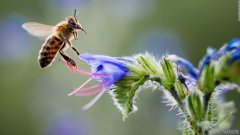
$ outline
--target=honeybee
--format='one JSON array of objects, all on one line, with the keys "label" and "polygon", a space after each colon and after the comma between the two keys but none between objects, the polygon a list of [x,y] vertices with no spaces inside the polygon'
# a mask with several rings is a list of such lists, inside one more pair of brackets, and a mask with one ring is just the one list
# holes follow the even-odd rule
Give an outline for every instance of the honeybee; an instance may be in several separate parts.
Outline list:
[{"label": "honeybee", "polygon": [[28,22],[23,24],[22,27],[29,33],[34,36],[41,37],[47,37],[41,48],[39,52],[38,58],[38,62],[39,62],[41,68],[44,68],[50,65],[54,59],[57,53],[58,52],[59,52],[63,59],[69,64],[73,66],[76,66],[76,62],[71,58],[64,52],[65,48],[69,48],[69,47],[78,55],[80,54],[79,53],[76,48],[73,47],[71,41],[74,38],[76,41],[78,38],[78,30],[82,30],[85,34],[86,36],[86,32],[76,18],[76,8],[74,11],[74,16],[71,16],[67,17],[65,21],[63,21],[59,22],[56,26],[52,26],[35,22]]}]

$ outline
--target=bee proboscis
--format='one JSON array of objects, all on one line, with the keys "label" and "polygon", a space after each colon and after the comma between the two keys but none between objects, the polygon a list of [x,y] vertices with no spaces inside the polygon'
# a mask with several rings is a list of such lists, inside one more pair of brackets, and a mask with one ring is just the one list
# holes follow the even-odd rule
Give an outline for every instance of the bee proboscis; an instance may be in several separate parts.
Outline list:
[{"label": "bee proboscis", "polygon": [[78,36],[78,30],[81,30],[86,33],[79,22],[76,18],[76,10],[74,10],[74,16],[70,16],[65,19],[67,20],[59,22],[56,26],[52,26],[35,22],[28,22],[23,24],[22,27],[29,33],[34,36],[41,37],[46,37],[46,39],[41,48],[39,52],[38,61],[40,65],[41,69],[50,65],[54,59],[57,53],[58,52],[59,52],[63,59],[69,64],[73,66],[77,66],[76,65],[75,61],[71,58],[64,52],[64,48],[69,47],[78,55],[79,55],[79,53],[76,48],[73,47],[71,41],[73,39],[77,40]]}]

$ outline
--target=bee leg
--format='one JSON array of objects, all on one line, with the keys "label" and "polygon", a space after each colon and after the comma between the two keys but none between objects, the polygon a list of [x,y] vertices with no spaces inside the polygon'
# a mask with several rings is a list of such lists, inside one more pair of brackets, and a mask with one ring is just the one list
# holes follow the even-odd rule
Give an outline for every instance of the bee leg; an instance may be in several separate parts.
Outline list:
[{"label": "bee leg", "polygon": [[65,42],[61,48],[60,48],[59,52],[61,56],[62,56],[65,61],[67,61],[68,64],[72,66],[76,67],[76,64],[74,60],[69,57],[63,52],[63,48],[65,47]]},{"label": "bee leg", "polygon": [[80,54],[75,47],[71,46],[71,48],[75,51],[77,55],[81,55]]},{"label": "bee leg", "polygon": [[78,40],[78,34],[75,30],[73,33],[75,41],[76,40]]},{"label": "bee leg", "polygon": [[73,47],[71,43],[67,38],[60,34],[60,36],[64,41],[66,43],[72,48],[74,52],[78,55],[80,54],[75,47]]}]

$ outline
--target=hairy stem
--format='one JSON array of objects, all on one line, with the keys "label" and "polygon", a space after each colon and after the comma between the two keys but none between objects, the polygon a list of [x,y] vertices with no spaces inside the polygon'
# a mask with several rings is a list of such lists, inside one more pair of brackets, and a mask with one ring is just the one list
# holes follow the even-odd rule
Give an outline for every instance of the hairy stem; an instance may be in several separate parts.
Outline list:
[{"label": "hairy stem", "polygon": [[[209,105],[209,103],[211,99],[212,92],[208,93],[204,96],[204,102],[203,100],[204,104],[204,111],[205,109],[204,113],[205,111],[204,115],[204,119],[207,120],[208,120]],[[204,129],[205,134],[208,135],[209,133],[208,129]]]},{"label": "hairy stem", "polygon": [[[182,101],[178,94],[177,93],[176,88],[173,86],[169,91],[174,98],[177,102],[179,107],[181,110],[181,111],[185,117],[189,124],[192,130],[194,131],[195,135],[204,135],[204,134],[209,132],[207,130],[207,132],[201,127],[197,125],[196,121],[194,121],[188,113],[186,108],[186,104],[183,102]],[[161,81],[162,80],[158,77],[152,77],[148,79],[151,79],[149,80],[155,81],[161,84],[162,84]],[[209,100],[207,102],[211,101],[210,100],[211,94],[209,97],[209,99],[207,98],[205,98]]]},{"label": "hairy stem", "polygon": [[209,93],[207,93],[204,97],[204,102],[203,100],[204,104],[205,115],[205,119],[207,119],[207,115],[209,104],[211,98],[212,92]]},{"label": "hairy stem", "polygon": [[202,128],[197,125],[196,121],[194,121],[188,113],[186,107],[185,103],[181,101],[180,97],[179,97],[175,88],[176,87],[172,87],[170,91],[171,95],[174,97],[178,104],[182,112],[189,124],[192,130],[194,131],[195,135],[204,135],[203,130],[202,132]]}]

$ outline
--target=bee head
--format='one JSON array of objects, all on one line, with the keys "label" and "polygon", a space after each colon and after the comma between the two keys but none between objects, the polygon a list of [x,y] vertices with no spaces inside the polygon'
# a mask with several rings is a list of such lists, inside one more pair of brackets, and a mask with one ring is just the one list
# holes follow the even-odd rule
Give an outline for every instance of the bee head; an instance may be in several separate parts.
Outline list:
[{"label": "bee head", "polygon": [[71,28],[76,29],[81,29],[82,28],[80,23],[72,16],[71,16],[67,18],[68,24]]},{"label": "bee head", "polygon": [[76,8],[74,11],[74,16],[71,16],[67,18],[68,25],[72,28],[75,29],[80,29],[81,30],[86,34],[85,30],[83,29],[81,25],[76,18]]}]

